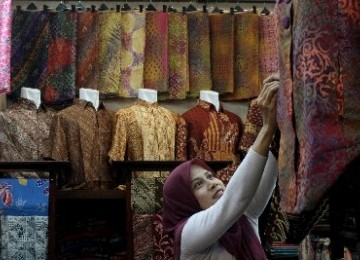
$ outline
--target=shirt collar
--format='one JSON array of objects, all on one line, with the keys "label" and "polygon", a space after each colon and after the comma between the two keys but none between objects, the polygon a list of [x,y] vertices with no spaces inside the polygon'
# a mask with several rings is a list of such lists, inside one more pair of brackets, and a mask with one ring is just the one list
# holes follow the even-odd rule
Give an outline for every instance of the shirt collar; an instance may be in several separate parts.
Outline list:
[{"label": "shirt collar", "polygon": [[199,99],[198,98],[197,105],[198,106],[206,110],[208,110],[218,112],[223,112],[224,110],[222,105],[220,102],[219,111],[217,111],[215,107],[212,103]]},{"label": "shirt collar", "polygon": [[151,103],[141,99],[137,99],[134,104],[137,105],[147,107],[151,108],[149,107],[151,107],[155,108],[159,106],[158,102]]},{"label": "shirt collar", "polygon": [[[95,109],[92,103],[92,102],[87,101],[85,100],[79,99],[75,99],[74,101],[74,105],[77,105],[83,108],[84,109],[88,107],[91,107]],[[106,109],[103,103],[101,101],[98,108],[98,110],[102,109]]]}]

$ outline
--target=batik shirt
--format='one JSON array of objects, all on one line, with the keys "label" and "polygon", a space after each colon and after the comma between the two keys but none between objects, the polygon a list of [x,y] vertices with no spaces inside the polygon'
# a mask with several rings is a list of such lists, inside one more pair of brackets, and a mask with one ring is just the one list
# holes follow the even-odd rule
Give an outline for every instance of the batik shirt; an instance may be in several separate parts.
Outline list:
[{"label": "batik shirt", "polygon": [[83,100],[75,100],[73,105],[59,112],[53,119],[50,132],[50,157],[56,160],[61,160],[70,161],[71,167],[71,171],[65,181],[65,187],[73,188],[92,189],[106,189],[113,184],[110,172],[109,159],[107,153],[111,147],[112,127],[114,113],[105,109],[101,103],[97,111],[92,105],[91,102],[87,102]]}]

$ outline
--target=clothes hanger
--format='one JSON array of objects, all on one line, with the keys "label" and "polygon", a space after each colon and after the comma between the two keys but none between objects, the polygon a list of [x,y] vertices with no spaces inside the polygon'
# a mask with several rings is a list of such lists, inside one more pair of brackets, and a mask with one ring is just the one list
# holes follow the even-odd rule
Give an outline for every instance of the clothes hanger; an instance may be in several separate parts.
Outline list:
[{"label": "clothes hanger", "polygon": [[156,8],[152,5],[152,1],[150,0],[150,2],[147,6],[145,10],[148,11],[156,11]]},{"label": "clothes hanger", "polygon": [[60,1],[60,2],[56,8],[56,11],[64,11],[68,8],[67,7],[63,2],[64,1]]},{"label": "clothes hanger", "polygon": [[234,9],[235,12],[244,12],[244,10],[239,4],[239,2],[238,2]]},{"label": "clothes hanger", "polygon": [[263,15],[269,15],[270,13],[270,12],[267,8],[265,4],[265,1],[264,3],[264,7],[260,14]]},{"label": "clothes hanger", "polygon": [[120,12],[121,8],[121,5],[116,5],[116,12]]},{"label": "clothes hanger", "polygon": [[105,3],[102,3],[99,8],[98,10],[100,11],[104,11],[109,10],[109,9]]},{"label": "clothes hanger", "polygon": [[83,11],[87,9],[82,5],[81,1],[78,1],[77,6],[76,4],[76,9],[79,10]]},{"label": "clothes hanger", "polygon": [[37,10],[37,6],[32,2],[27,6],[26,10]]},{"label": "clothes hanger", "polygon": [[213,13],[223,13],[223,10],[219,9],[217,5],[216,5],[212,12]]},{"label": "clothes hanger", "polygon": [[191,1],[190,2],[187,8],[186,9],[187,12],[197,11],[197,8],[193,5]]},{"label": "clothes hanger", "polygon": [[128,3],[127,4],[127,0],[126,2],[121,9],[123,11],[128,11],[132,9]]}]

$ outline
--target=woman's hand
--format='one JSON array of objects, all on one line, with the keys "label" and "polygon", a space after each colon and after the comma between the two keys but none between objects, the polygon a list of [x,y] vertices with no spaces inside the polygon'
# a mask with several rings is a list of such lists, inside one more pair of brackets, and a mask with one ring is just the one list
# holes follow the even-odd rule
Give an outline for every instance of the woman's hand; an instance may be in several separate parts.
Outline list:
[{"label": "woman's hand", "polygon": [[265,156],[268,154],[270,144],[272,140],[274,134],[277,128],[277,123],[276,119],[277,115],[277,94],[279,86],[279,78],[278,74],[274,74],[265,79],[264,82],[263,87],[261,91],[256,100],[258,105],[262,112],[263,125],[252,147],[258,154]]}]

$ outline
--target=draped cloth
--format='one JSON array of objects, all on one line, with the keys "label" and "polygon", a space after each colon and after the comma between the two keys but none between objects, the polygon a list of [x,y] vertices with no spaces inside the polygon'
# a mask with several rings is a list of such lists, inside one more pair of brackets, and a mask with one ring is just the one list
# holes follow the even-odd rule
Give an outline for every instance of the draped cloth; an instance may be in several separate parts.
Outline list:
[{"label": "draped cloth", "polygon": [[99,14],[99,83],[98,90],[102,96],[114,96],[118,94],[120,84],[121,76],[121,26],[120,27],[121,19],[121,12],[111,11],[100,11]]},{"label": "draped cloth", "polygon": [[0,93],[8,93],[10,90],[10,70],[11,38],[11,6],[12,8],[11,0],[4,0],[0,2],[0,25],[1,23],[0,32],[0,64],[1,68],[0,75]]},{"label": "draped cloth", "polygon": [[145,13],[136,11],[128,11],[122,12],[121,23],[121,75],[120,88],[118,94],[121,97],[137,97],[138,89],[143,87],[144,54],[145,50]]},{"label": "draped cloth", "polygon": [[218,13],[209,15],[210,26],[211,54],[211,67],[213,87],[212,89],[220,94],[228,93],[232,93],[234,89],[234,43],[234,16],[231,14],[219,14]]},{"label": "draped cloth", "polygon": [[232,100],[237,100],[253,98],[259,94],[261,85],[260,84],[259,59],[259,30],[260,16],[251,12],[246,12],[242,13],[236,13],[234,16],[234,38],[235,52],[234,57],[235,63],[234,68],[235,80],[234,93],[223,98],[225,99]]},{"label": "draped cloth", "polygon": [[264,15],[260,16],[259,38],[259,53],[260,85],[270,75],[279,71],[278,47],[277,34],[277,28],[276,17],[274,13],[269,14],[271,15]]},{"label": "draped cloth", "polygon": [[168,54],[169,64],[169,90],[168,99],[185,99],[188,91],[189,91],[189,67],[188,63],[189,59],[188,52],[188,33],[187,16],[180,13],[168,13],[168,44],[169,50]]},{"label": "draped cloth", "polygon": [[279,4],[280,40],[280,67],[281,83],[279,92],[278,119],[281,136],[279,159],[281,205],[285,212],[298,213],[315,208],[328,190],[336,181],[346,168],[360,153],[360,107],[359,103],[360,91],[358,84],[360,80],[360,40],[358,36],[360,31],[360,3],[348,0],[338,1],[315,0],[317,1],[294,1],[288,4]]},{"label": "draped cloth", "polygon": [[167,92],[168,88],[168,16],[166,12],[158,11],[153,12],[146,12],[146,36],[145,51],[144,74],[144,87],[154,89],[160,92]]},{"label": "draped cloth", "polygon": [[210,37],[209,18],[207,13],[197,11],[195,12],[191,12],[186,14],[188,19],[188,33],[189,41],[188,39],[189,49],[189,76],[190,88],[189,97],[198,97],[200,90],[208,90],[212,89],[211,69],[210,46]]},{"label": "draped cloth", "polygon": [[49,27],[50,25],[49,34],[50,34],[49,41],[47,62],[41,82],[39,86],[42,90],[43,102],[46,104],[61,104],[65,102],[73,100],[75,97],[75,76],[76,46],[76,12],[49,12]]},{"label": "draped cloth", "polygon": [[19,10],[13,12],[12,26],[11,57],[11,93],[10,97],[15,99],[20,96],[21,87],[36,88],[43,75],[47,64],[49,37],[49,29],[48,14],[46,11],[34,12]]},{"label": "draped cloth", "polygon": [[78,12],[77,33],[77,44],[76,67],[76,89],[85,88],[98,89],[99,77],[99,37],[98,16],[98,12],[83,11],[85,12]]}]

